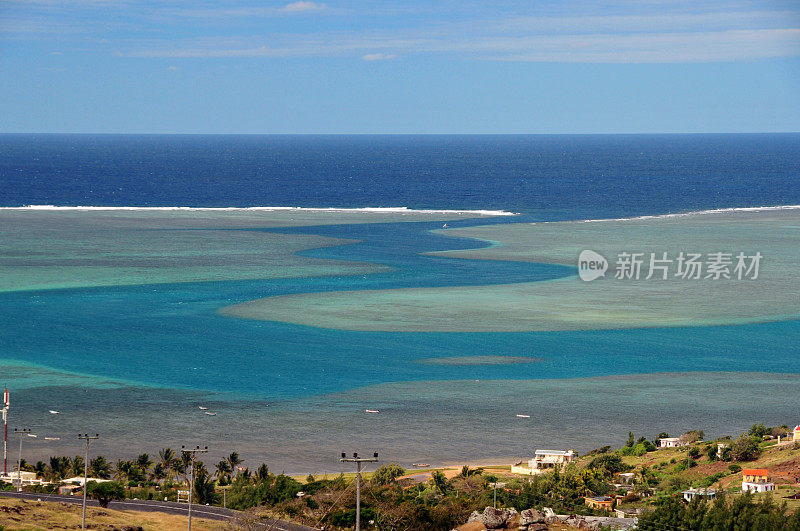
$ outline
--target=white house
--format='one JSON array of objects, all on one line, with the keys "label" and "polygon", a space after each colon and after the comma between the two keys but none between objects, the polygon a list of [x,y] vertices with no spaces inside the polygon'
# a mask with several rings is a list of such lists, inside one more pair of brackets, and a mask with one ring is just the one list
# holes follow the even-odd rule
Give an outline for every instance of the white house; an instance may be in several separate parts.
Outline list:
[{"label": "white house", "polygon": [[667,437],[659,439],[659,448],[673,448],[683,446],[679,437]]},{"label": "white house", "polygon": [[538,474],[548,469],[551,469],[557,466],[563,466],[573,461],[577,455],[573,450],[564,451],[558,450],[535,450],[535,457],[527,462],[521,462],[517,463],[511,467],[511,472],[517,474],[531,475]]},{"label": "white house", "polygon": [[708,488],[689,488],[691,489],[682,492],[683,498],[687,501],[692,501],[696,497],[704,498],[709,499],[716,499],[716,490]]},{"label": "white house", "polygon": [[719,460],[723,457],[723,452],[725,448],[729,447],[729,443],[717,443],[717,450],[716,455]]},{"label": "white house", "polygon": [[565,465],[573,461],[577,454],[572,450],[565,451],[555,450],[536,450],[534,458],[529,461],[529,466],[533,469],[541,470]]},{"label": "white house", "polygon": [[768,471],[765,469],[743,469],[742,492],[753,492],[753,493],[774,491],[775,487],[774,483],[768,482]]},{"label": "white house", "polygon": [[48,483],[42,479],[38,479],[35,472],[27,471],[20,472],[13,471],[6,475],[0,475],[0,481],[10,483],[17,487],[21,480],[22,486],[29,485],[42,485]]},{"label": "white house", "polygon": [[[82,486],[84,481],[83,476],[70,477],[72,478],[63,479],[62,482],[68,484],[76,484]],[[86,482],[93,482],[100,483],[112,481],[113,480],[98,478],[88,477]]]}]

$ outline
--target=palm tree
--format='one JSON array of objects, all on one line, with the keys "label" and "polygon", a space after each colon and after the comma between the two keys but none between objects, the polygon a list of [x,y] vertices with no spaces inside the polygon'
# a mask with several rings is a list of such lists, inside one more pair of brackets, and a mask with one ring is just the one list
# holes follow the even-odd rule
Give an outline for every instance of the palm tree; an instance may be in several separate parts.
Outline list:
[{"label": "palm tree", "polygon": [[435,487],[441,495],[445,495],[448,491],[450,487],[449,483],[444,474],[440,471],[435,471],[432,476]]},{"label": "palm tree", "polygon": [[167,477],[167,470],[163,466],[161,462],[157,462],[154,466],[150,474],[150,478],[158,483],[162,483],[160,482]]},{"label": "palm tree", "polygon": [[238,466],[244,462],[240,457],[238,453],[234,451],[229,455],[226,459],[234,475],[236,475],[238,471]]},{"label": "palm tree", "polygon": [[71,474],[73,477],[82,476],[84,472],[84,458],[80,456],[76,456],[72,459],[71,466]]},{"label": "palm tree", "polygon": [[89,471],[91,476],[102,479],[109,479],[111,476],[111,464],[102,456],[98,456],[90,461]]},{"label": "palm tree", "polygon": [[71,459],[63,456],[59,457],[53,456],[50,457],[49,470],[49,474],[51,481],[58,482],[66,477],[69,470],[70,470]]},{"label": "palm tree", "polygon": [[215,496],[215,483],[210,477],[203,463],[198,461],[195,465],[194,480],[194,492],[198,504],[209,504],[213,503]]},{"label": "palm tree", "polygon": [[159,460],[158,462],[161,466],[166,474],[167,478],[172,478],[174,473],[178,473],[174,468],[176,458],[176,454],[174,450],[168,447],[160,450],[159,453]]},{"label": "palm tree", "polygon": [[115,476],[120,482],[129,482],[133,481],[138,482],[143,479],[141,472],[136,462],[127,460],[118,460],[116,465]]},{"label": "palm tree", "polygon": [[33,470],[36,474],[36,479],[41,479],[45,478],[47,471],[47,466],[44,462],[40,460],[34,465]]},{"label": "palm tree", "polygon": [[256,483],[261,483],[268,482],[271,478],[267,464],[261,464],[256,471],[254,475],[254,480],[255,478]]},{"label": "palm tree", "polygon": [[188,476],[189,468],[192,463],[192,454],[188,452],[181,451],[180,458],[176,460],[174,465],[176,472],[182,474],[184,478],[184,482],[188,483]]},{"label": "palm tree", "polygon": [[215,476],[220,484],[222,485],[225,481],[230,479],[230,475],[232,471],[230,465],[227,460],[220,460],[215,466]]},{"label": "palm tree", "polygon": [[141,470],[142,474],[146,476],[149,472],[150,468],[153,464],[153,462],[148,453],[143,453],[138,456],[136,460],[136,466]]}]

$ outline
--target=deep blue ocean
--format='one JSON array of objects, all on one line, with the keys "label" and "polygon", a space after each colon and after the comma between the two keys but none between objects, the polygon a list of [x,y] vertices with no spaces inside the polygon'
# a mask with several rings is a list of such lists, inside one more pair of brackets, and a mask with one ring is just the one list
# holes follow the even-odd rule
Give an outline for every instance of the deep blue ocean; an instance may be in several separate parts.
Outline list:
[{"label": "deep blue ocean", "polygon": [[[572,275],[572,268],[515,262],[496,262],[419,256],[420,252],[481,246],[475,242],[430,233],[442,224],[426,222],[303,227],[280,230],[354,239],[361,243],[304,251],[308,256],[391,265],[392,270],[374,275],[170,284],[0,293],[0,358],[35,363],[43,367],[128,381],[169,391],[225,393],[216,396],[219,401],[282,401],[285,411],[305,410],[309,405],[295,401],[392,381],[565,379],[601,376],[697,371],[759,371],[800,374],[800,321],[737,326],[531,333],[368,333],[235,319],[217,314],[220,307],[272,295],[306,292],[522,282]],[[452,225],[639,216],[718,208],[800,205],[800,134],[733,135],[493,136],[184,136],[0,135],[0,206],[194,206],[405,207],[417,209],[486,209],[519,212],[522,216],[456,221]],[[77,430],[88,419],[119,436],[109,450],[125,448],[125,414],[117,411],[105,421],[103,412],[119,407],[116,395],[98,395],[98,389],[60,389],[49,387],[20,393],[36,407],[16,409],[42,425],[53,421],[43,413],[55,396],[66,396],[82,416],[68,426]],[[423,358],[484,354],[533,357],[542,360],[529,365],[441,366],[417,363]],[[225,438],[262,437],[252,424],[271,422],[263,410],[248,413],[251,425],[235,426],[216,416]],[[489,455],[479,439],[435,454],[441,459],[459,455]],[[411,457],[415,445],[395,430],[396,451]],[[166,410],[188,399],[171,394],[152,408]],[[315,438],[338,429],[321,421],[312,430]],[[426,430],[443,441],[449,438],[446,428]],[[302,459],[286,455],[283,462],[301,468]],[[453,403],[436,405],[441,410],[461,411]],[[330,413],[330,422],[342,424],[337,410]],[[425,410],[414,410],[412,418],[423,419]],[[294,432],[286,437],[311,437],[310,433]],[[135,401],[125,406],[137,415]],[[347,406],[363,412],[363,403]],[[176,435],[164,426],[165,438]]]},{"label": "deep blue ocean", "polygon": [[800,134],[722,134],[718,135],[585,135],[445,136],[294,136],[0,135],[0,207],[36,204],[124,206],[275,206],[333,207],[402,206],[431,209],[499,209],[538,215],[549,219],[619,217],[724,207],[800,204]]}]

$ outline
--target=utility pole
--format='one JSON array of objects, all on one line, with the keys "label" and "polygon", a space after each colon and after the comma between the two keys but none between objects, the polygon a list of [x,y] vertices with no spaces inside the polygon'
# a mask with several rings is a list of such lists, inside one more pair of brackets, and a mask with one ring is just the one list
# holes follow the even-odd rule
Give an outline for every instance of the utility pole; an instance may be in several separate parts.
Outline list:
[{"label": "utility pole", "polygon": [[191,455],[189,484],[190,490],[189,488],[188,525],[188,531],[191,531],[192,513],[191,514],[193,493],[194,473],[194,465],[197,453],[204,453],[208,451],[208,446],[203,447],[197,446],[193,449],[187,449],[182,444],[181,451]]},{"label": "utility pole", "polygon": [[79,440],[85,440],[85,444],[86,448],[85,452],[84,471],[83,492],[82,515],[82,529],[86,529],[86,509],[87,489],[88,467],[89,457],[88,457],[90,441],[99,439],[99,433],[92,436],[88,434],[79,434],[78,436]]},{"label": "utility pole", "polygon": [[19,444],[18,465],[18,492],[22,491],[21,467],[22,453],[22,444],[24,436],[32,436],[30,428],[15,428],[14,431],[15,434],[19,434],[20,438]]},{"label": "utility pole", "polygon": [[356,485],[357,483],[356,517],[355,531],[360,531],[360,519],[361,505],[360,501],[361,493],[361,475],[362,463],[369,462],[378,462],[378,452],[374,453],[372,458],[359,458],[357,453],[353,453],[353,458],[347,458],[346,453],[342,452],[340,462],[355,462],[357,466]]},{"label": "utility pole", "polygon": [[7,465],[7,438],[8,434],[7,425],[7,418],[9,406],[10,405],[9,398],[9,394],[7,386],[4,391],[3,400],[2,416],[3,420],[4,428],[3,454],[4,468],[4,476],[8,476]]}]

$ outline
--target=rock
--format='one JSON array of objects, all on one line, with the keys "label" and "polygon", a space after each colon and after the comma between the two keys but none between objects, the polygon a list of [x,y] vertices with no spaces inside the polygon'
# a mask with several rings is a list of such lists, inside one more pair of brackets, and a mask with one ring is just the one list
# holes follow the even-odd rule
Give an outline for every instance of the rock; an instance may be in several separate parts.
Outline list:
[{"label": "rock", "polygon": [[546,523],[532,523],[534,524],[530,524],[527,528],[528,531],[547,531],[548,527]]},{"label": "rock", "polygon": [[473,511],[470,515],[467,521],[468,523],[476,521],[480,521],[481,517],[481,513],[477,511]]},{"label": "rock", "polygon": [[517,529],[520,525],[519,519],[519,515],[517,513],[513,513],[506,521],[505,524],[505,528],[510,529]]},{"label": "rock", "polygon": [[486,527],[482,523],[478,521],[472,521],[474,522],[469,522],[459,527],[456,531],[485,531]]},{"label": "rock", "polygon": [[555,513],[553,509],[548,507],[543,507],[542,512],[546,518],[555,516]]},{"label": "rock", "polygon": [[580,528],[581,523],[585,524],[586,523],[584,519],[576,515],[571,515],[566,519],[565,523],[570,526]]},{"label": "rock", "polygon": [[505,523],[509,517],[509,511],[502,509],[495,509],[491,507],[486,507],[481,517],[481,521],[487,529],[499,529],[503,528]]},{"label": "rock", "polygon": [[527,525],[535,523],[545,523],[545,516],[542,512],[532,509],[523,510],[520,514],[520,525]]}]

